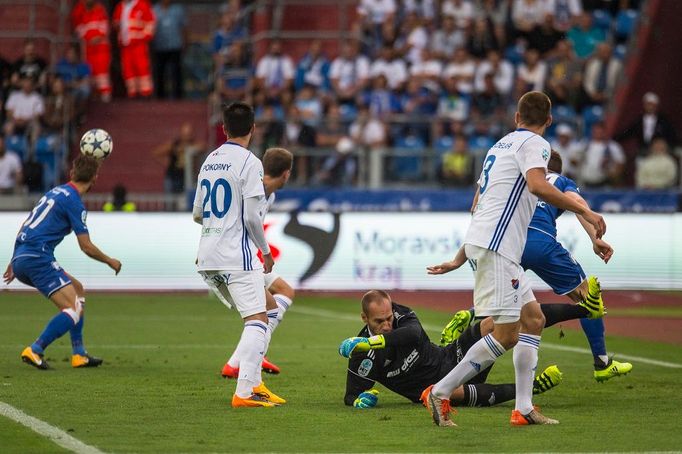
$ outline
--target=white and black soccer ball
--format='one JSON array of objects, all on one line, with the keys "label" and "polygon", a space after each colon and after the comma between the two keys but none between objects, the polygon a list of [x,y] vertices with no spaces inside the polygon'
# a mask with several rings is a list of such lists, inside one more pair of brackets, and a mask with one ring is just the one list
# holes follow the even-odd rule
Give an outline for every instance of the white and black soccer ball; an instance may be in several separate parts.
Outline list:
[{"label": "white and black soccer ball", "polygon": [[109,133],[102,129],[91,129],[84,133],[80,141],[80,150],[82,154],[99,159],[103,159],[109,156],[113,149],[113,142]]}]

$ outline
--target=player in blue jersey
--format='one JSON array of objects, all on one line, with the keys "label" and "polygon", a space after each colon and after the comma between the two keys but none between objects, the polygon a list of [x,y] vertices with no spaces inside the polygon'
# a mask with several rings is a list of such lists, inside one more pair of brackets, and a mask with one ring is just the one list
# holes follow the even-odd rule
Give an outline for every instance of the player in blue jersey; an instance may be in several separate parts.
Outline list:
[{"label": "player in blue jersey", "polygon": [[21,282],[36,289],[55,304],[60,312],[52,318],[35,342],[22,351],[21,358],[26,363],[40,369],[50,369],[44,357],[44,351],[51,343],[68,332],[70,332],[73,352],[71,363],[73,367],[96,367],[102,364],[102,360],[88,355],[83,344],[83,308],[85,300],[83,288],[80,282],[63,270],[54,257],[54,249],[71,231],[75,233],[81,250],[90,257],[106,264],[118,274],[121,268],[121,262],[105,254],[91,242],[86,222],[87,213],[81,198],[95,183],[100,163],[93,158],[81,155],[74,160],[69,183],[53,188],[42,197],[21,227],[16,239],[12,258],[3,276],[5,283],[9,284],[16,278]]},{"label": "player in blue jersey", "polygon": [[[543,201],[539,200],[528,230],[528,236],[521,263],[524,270],[532,270],[559,295],[566,295],[575,302],[596,310],[603,305],[600,286],[597,278],[593,276],[587,277],[579,263],[572,256],[556,239],[557,232],[556,221],[563,211]],[[594,358],[594,376],[597,381],[602,382],[614,377],[626,374],[632,370],[632,364],[615,361],[607,356],[605,343],[603,318],[580,318],[582,327],[588,339]],[[574,181],[562,175],[562,160],[560,154],[552,150],[548,166],[547,180],[562,192],[587,207],[587,203],[580,195],[580,191]],[[594,228],[581,217],[576,216],[590,237],[594,252],[607,264],[613,253],[612,247],[601,239],[596,238]],[[577,311],[579,307],[566,304],[565,311]]]}]

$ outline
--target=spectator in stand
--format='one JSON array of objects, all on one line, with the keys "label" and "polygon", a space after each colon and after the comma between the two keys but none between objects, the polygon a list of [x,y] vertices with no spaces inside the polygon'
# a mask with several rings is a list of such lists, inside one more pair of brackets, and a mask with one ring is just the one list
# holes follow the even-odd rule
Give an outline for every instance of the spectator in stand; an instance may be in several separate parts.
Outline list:
[{"label": "spectator in stand", "polygon": [[462,135],[458,135],[455,139],[451,151],[443,155],[441,159],[440,178],[443,185],[461,187],[470,186],[473,182],[473,167],[474,161],[472,156],[469,152],[467,138]]},{"label": "spectator in stand", "polygon": [[556,131],[557,137],[551,142],[552,149],[556,151],[561,155],[563,163],[563,174],[572,179],[577,180],[580,176],[579,172],[583,153],[585,149],[585,144],[580,141],[575,139],[575,134],[572,127],[564,123],[557,125]]},{"label": "spectator in stand", "polygon": [[84,51],[85,59],[90,66],[94,81],[102,101],[107,102],[111,101],[112,88],[110,76],[111,53],[109,33],[109,17],[106,9],[100,1],[90,0],[79,0],[72,11],[72,24],[82,44]]},{"label": "spectator in stand", "polygon": [[306,85],[297,93],[294,103],[300,115],[301,121],[306,125],[312,128],[317,128],[322,120],[323,105],[319,97],[316,95],[314,86]]},{"label": "spectator in stand", "polygon": [[442,26],[435,31],[432,38],[430,47],[436,56],[443,60],[448,60],[452,58],[456,50],[466,45],[466,34],[463,30],[456,28],[455,18],[451,16],[444,16],[442,19]]},{"label": "spectator in stand", "polygon": [[424,116],[436,114],[438,105],[438,98],[437,94],[426,88],[421,86],[420,81],[416,79],[410,79],[407,84],[406,89],[401,98],[401,111],[414,120],[414,121],[426,124],[430,120]]},{"label": "spectator in stand", "polygon": [[501,52],[494,50],[490,50],[487,55],[487,58],[480,63],[476,68],[475,83],[475,92],[481,92],[485,90],[485,77],[490,74],[493,79],[495,89],[501,96],[506,97],[510,94],[514,83],[514,69],[512,64],[502,58]]},{"label": "spectator in stand", "polygon": [[136,204],[132,202],[127,201],[127,192],[126,187],[121,184],[118,184],[112,188],[112,200],[105,203],[101,209],[105,212],[136,212]]},{"label": "spectator in stand", "polygon": [[410,69],[410,77],[418,80],[420,84],[434,92],[439,92],[440,88],[439,83],[443,69],[443,66],[440,60],[436,58],[432,52],[427,48],[422,49],[422,56],[420,62],[413,64]]},{"label": "spectator in stand", "polygon": [[617,80],[622,70],[622,65],[621,61],[613,56],[612,46],[606,42],[598,44],[594,57],[587,63],[583,80],[583,87],[587,95],[589,103],[594,104],[602,104],[612,97],[614,92]]},{"label": "spectator in stand", "polygon": [[248,37],[246,30],[237,22],[235,22],[234,15],[230,12],[225,12],[221,15],[219,27],[214,34],[213,41],[213,56],[217,66],[224,64],[224,58],[228,53],[234,43],[246,40]]},{"label": "spectator in stand", "polygon": [[155,85],[158,97],[162,99],[166,98],[166,75],[168,70],[171,76],[174,98],[179,100],[183,97],[182,52],[187,42],[187,32],[185,11],[183,6],[179,4],[171,4],[171,0],[160,0],[154,7],[154,13],[156,20],[156,28],[152,44],[154,55],[154,65]]},{"label": "spectator in stand", "polygon": [[366,36],[368,36],[373,47],[381,43],[382,25],[393,22],[396,10],[396,4],[395,0],[361,0],[358,6],[357,10],[360,22],[361,29]]},{"label": "spectator in stand", "polygon": [[4,141],[4,137],[0,132],[0,195],[6,195],[19,192],[21,191],[23,181],[22,170],[22,165],[20,157],[15,153],[6,149]]},{"label": "spectator in stand", "polygon": [[333,90],[337,100],[340,104],[355,104],[357,98],[365,88],[367,84],[369,76],[369,60],[364,56],[359,54],[359,46],[357,42],[346,41],[342,47],[341,54],[332,62],[330,70],[330,78]]},{"label": "spectator in stand", "polygon": [[370,115],[368,108],[363,106],[359,111],[356,120],[350,125],[349,132],[351,138],[357,145],[368,147],[370,151],[380,149],[386,146],[388,139],[387,129],[385,124],[379,119]]},{"label": "spectator in stand", "polygon": [[528,38],[536,26],[537,26],[543,22],[546,12],[546,2],[539,0],[514,0],[512,8],[512,19],[517,35]]},{"label": "spectator in stand", "polygon": [[541,60],[539,52],[535,49],[530,48],[525,52],[524,61],[518,68],[518,77],[525,88],[525,91],[538,91],[542,92],[544,89],[545,80],[547,75],[547,66],[545,62]]},{"label": "spectator in stand", "polygon": [[[67,47],[66,54],[57,64],[55,68],[56,75],[63,83],[73,96],[74,103],[71,107],[76,109],[75,114],[80,115],[84,114],[91,90],[91,85],[90,81],[91,69],[89,65],[81,60],[79,54],[79,48],[77,44],[73,44]],[[54,89],[54,84],[49,88]]]},{"label": "spectator in stand", "polygon": [[467,45],[468,52],[474,57],[478,59],[484,58],[490,50],[499,50],[499,45],[495,35],[492,21],[485,17],[480,17],[474,21],[472,33],[470,34]]},{"label": "spectator in stand", "polygon": [[583,9],[581,0],[548,0],[547,9],[548,13],[553,15],[556,29],[561,32],[567,32],[582,13]]},{"label": "spectator in stand", "polygon": [[33,143],[40,133],[40,120],[45,111],[44,97],[35,91],[33,77],[29,75],[25,75],[20,79],[21,89],[11,93],[6,104],[7,120],[5,124],[5,132],[7,136],[16,134],[19,135],[26,135]]},{"label": "spectator in stand", "polygon": [[341,138],[347,135],[347,127],[342,122],[340,110],[338,104],[332,103],[327,108],[325,119],[318,129],[317,138],[317,146],[325,148],[335,147]]},{"label": "spectator in stand", "polygon": [[466,49],[460,48],[455,53],[455,55],[451,62],[447,64],[443,72],[443,79],[448,79],[452,78],[456,79],[457,87],[458,91],[465,94],[469,94],[473,92],[473,84],[476,68],[476,63],[468,53]]},{"label": "spectator in stand", "polygon": [[595,123],[592,128],[591,138],[585,150],[582,162],[580,175],[583,185],[591,187],[613,186],[619,183],[623,177],[622,173],[625,162],[625,155],[620,145],[606,136],[605,127],[603,123]]},{"label": "spectator in stand", "polygon": [[121,56],[121,66],[128,97],[133,98],[140,96],[146,99],[152,95],[153,89],[149,44],[154,35],[155,27],[155,17],[150,3],[146,0],[122,0],[115,7],[112,19],[114,28],[118,33]]},{"label": "spectator in stand", "polygon": [[582,65],[573,52],[570,41],[564,40],[558,42],[552,56],[547,62],[549,67],[546,88],[547,93],[554,105],[570,105],[575,107],[578,103],[578,99],[581,93],[582,77]]},{"label": "spectator in stand", "polygon": [[405,39],[403,44],[399,50],[410,65],[420,62],[423,49],[427,47],[429,43],[429,36],[427,30],[424,26],[421,18],[415,12],[408,13],[403,23],[401,34]]},{"label": "spectator in stand", "polygon": [[364,100],[369,109],[370,114],[375,117],[384,118],[392,114],[399,112],[400,108],[400,102],[395,93],[388,88],[388,83],[386,77],[383,75],[379,75],[372,80],[372,87],[367,93]]},{"label": "spectator in stand", "polygon": [[325,91],[329,90],[329,76],[330,64],[322,50],[322,44],[320,40],[312,40],[308,51],[297,65],[295,81],[295,89],[299,90],[306,86],[310,86],[317,90]]},{"label": "spectator in stand", "polygon": [[250,60],[245,48],[244,42],[240,41],[236,41],[230,47],[228,51],[221,55],[216,87],[218,93],[222,102],[228,103],[245,99],[250,90],[251,82]]},{"label": "spectator in stand", "polygon": [[329,186],[350,186],[356,176],[357,166],[357,161],[352,152],[356,149],[356,145],[353,140],[349,137],[344,136],[339,139],[335,147],[335,152],[324,160],[321,170],[313,179],[313,184]]},{"label": "spectator in stand", "polygon": [[192,123],[186,122],[181,127],[177,137],[158,146],[152,150],[152,154],[164,164],[166,168],[164,183],[164,189],[166,193],[175,194],[180,194],[184,192],[186,188],[185,183],[185,176],[186,166],[189,164],[190,175],[194,176],[194,158],[203,153],[206,147],[196,136]]},{"label": "spectator in stand", "polygon": [[649,155],[638,160],[635,180],[637,188],[642,189],[665,189],[672,188],[676,185],[678,178],[678,171],[679,163],[670,155],[668,144],[664,138],[656,138],[651,143],[649,150]]},{"label": "spectator in stand", "polygon": [[467,30],[473,21],[475,12],[473,4],[470,0],[445,0],[442,4],[441,9],[442,15],[452,17],[455,21],[456,27],[461,30]]},{"label": "spectator in stand", "polygon": [[23,55],[13,63],[11,81],[13,87],[19,89],[22,85],[21,79],[31,78],[38,87],[42,87],[45,81],[45,72],[47,68],[47,64],[45,60],[36,54],[35,43],[32,39],[27,39],[24,44]]},{"label": "spectator in stand", "polygon": [[409,13],[414,12],[420,17],[429,23],[436,19],[437,12],[436,14],[437,6],[437,0],[403,0],[403,4],[402,6],[404,10]]},{"label": "spectator in stand", "polygon": [[455,79],[446,79],[444,83],[444,89],[440,96],[438,104],[438,115],[440,118],[444,118],[455,121],[464,121],[469,116],[470,98],[459,93],[457,89],[457,85]]},{"label": "spectator in stand", "polygon": [[293,62],[290,57],[282,52],[282,43],[278,40],[273,40],[270,44],[268,53],[261,58],[256,67],[256,83],[258,88],[264,91],[268,100],[280,103],[284,91],[290,91],[293,86],[293,80],[295,73]]},{"label": "spectator in stand", "polygon": [[590,56],[594,51],[597,45],[607,39],[604,30],[594,25],[592,15],[588,12],[584,12],[578,17],[576,25],[568,31],[567,36],[571,42],[574,50],[578,58],[584,59]]},{"label": "spectator in stand", "polygon": [[662,138],[666,140],[669,146],[673,147],[677,145],[677,135],[674,127],[667,117],[659,112],[659,96],[652,92],[647,92],[643,98],[643,113],[621,133],[614,139],[621,142],[635,138],[638,148],[638,155],[644,156],[652,141],[657,138]]},{"label": "spectator in stand", "polygon": [[553,14],[546,14],[541,24],[535,27],[528,37],[529,43],[529,47],[538,50],[540,54],[544,56],[555,48],[558,42],[564,39],[566,35],[565,32],[558,30],[555,23]]},{"label": "spectator in stand", "polygon": [[396,54],[392,47],[388,45],[384,45],[381,49],[379,58],[372,62],[369,72],[372,79],[376,78],[377,76],[382,75],[387,79],[389,88],[397,92],[402,91],[408,76],[405,61],[394,54]]},{"label": "spectator in stand", "polygon": [[502,120],[505,112],[505,108],[504,100],[496,85],[493,72],[487,72],[483,77],[483,85],[482,90],[476,92],[473,99],[473,109],[476,116],[488,120],[497,118]]},{"label": "spectator in stand", "polygon": [[[45,112],[42,118],[42,122],[44,126],[44,132],[51,135],[55,134],[60,135],[64,132],[64,128],[73,126],[72,122],[77,113],[75,107],[76,102],[72,93],[67,90],[66,84],[61,78],[57,77],[52,80],[50,93],[45,100]],[[67,135],[70,131],[66,131]]]}]

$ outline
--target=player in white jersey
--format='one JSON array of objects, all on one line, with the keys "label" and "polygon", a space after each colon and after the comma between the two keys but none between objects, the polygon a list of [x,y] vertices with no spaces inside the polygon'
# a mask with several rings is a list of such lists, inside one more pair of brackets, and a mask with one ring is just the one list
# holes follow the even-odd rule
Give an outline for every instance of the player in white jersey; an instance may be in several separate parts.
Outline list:
[{"label": "player in white jersey", "polygon": [[[281,148],[269,148],[263,156],[264,177],[263,181],[265,192],[261,214],[263,222],[267,213],[275,201],[275,192],[283,187],[289,179],[293,162],[293,156],[288,150]],[[283,318],[285,313],[291,305],[295,296],[293,288],[274,271],[264,275],[265,287],[269,293],[266,303],[270,332],[272,334]],[[238,378],[240,359],[236,350],[224,366],[221,372],[222,376],[228,378]],[[262,370],[269,373],[278,374],[280,369],[265,357],[262,364]]]},{"label": "player in white jersey", "polygon": [[[197,262],[199,272],[210,287],[226,305],[236,307],[244,321],[244,328],[237,349],[241,358],[240,371],[232,401],[232,407],[271,407],[285,401],[269,391],[262,382],[260,372],[264,353],[267,349],[270,330],[266,313],[266,293],[264,287],[264,273],[270,273],[274,263],[265,235],[260,214],[265,196],[263,184],[263,165],[247,148],[254,131],[254,112],[250,105],[242,103],[233,103],[223,108],[223,127],[228,140],[207,157],[200,169],[193,209],[193,219],[202,226]],[[257,258],[258,249],[263,254],[263,265]]]},{"label": "player in white jersey", "polygon": [[[602,217],[560,191],[545,179],[551,147],[541,136],[551,123],[551,102],[544,93],[530,91],[520,98],[515,118],[517,129],[499,140],[487,153],[474,199],[472,220],[460,254],[465,253],[475,266],[474,304],[477,316],[492,316],[495,329],[475,344],[458,364],[446,377],[424,391],[423,398],[437,426],[451,426],[449,399],[452,391],[489,366],[507,350],[514,347],[514,361],[516,384],[516,402],[511,419],[511,425],[554,424],[559,422],[540,414],[532,405],[532,391],[533,375],[537,362],[540,335],[545,322],[542,312],[523,273],[520,263],[526,241],[527,231],[539,197],[558,208],[579,214],[594,227],[598,239],[605,233],[606,227]],[[451,271],[456,260],[428,268],[430,274],[441,274]]]}]

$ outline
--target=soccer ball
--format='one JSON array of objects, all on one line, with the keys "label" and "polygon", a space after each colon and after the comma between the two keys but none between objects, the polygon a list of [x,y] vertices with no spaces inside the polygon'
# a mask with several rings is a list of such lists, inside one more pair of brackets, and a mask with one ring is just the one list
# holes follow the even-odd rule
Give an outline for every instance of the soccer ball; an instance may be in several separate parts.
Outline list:
[{"label": "soccer ball", "polygon": [[109,156],[113,149],[113,142],[111,137],[108,132],[102,129],[92,129],[86,132],[85,132],[80,141],[80,150],[82,154],[99,159],[103,159]]}]

